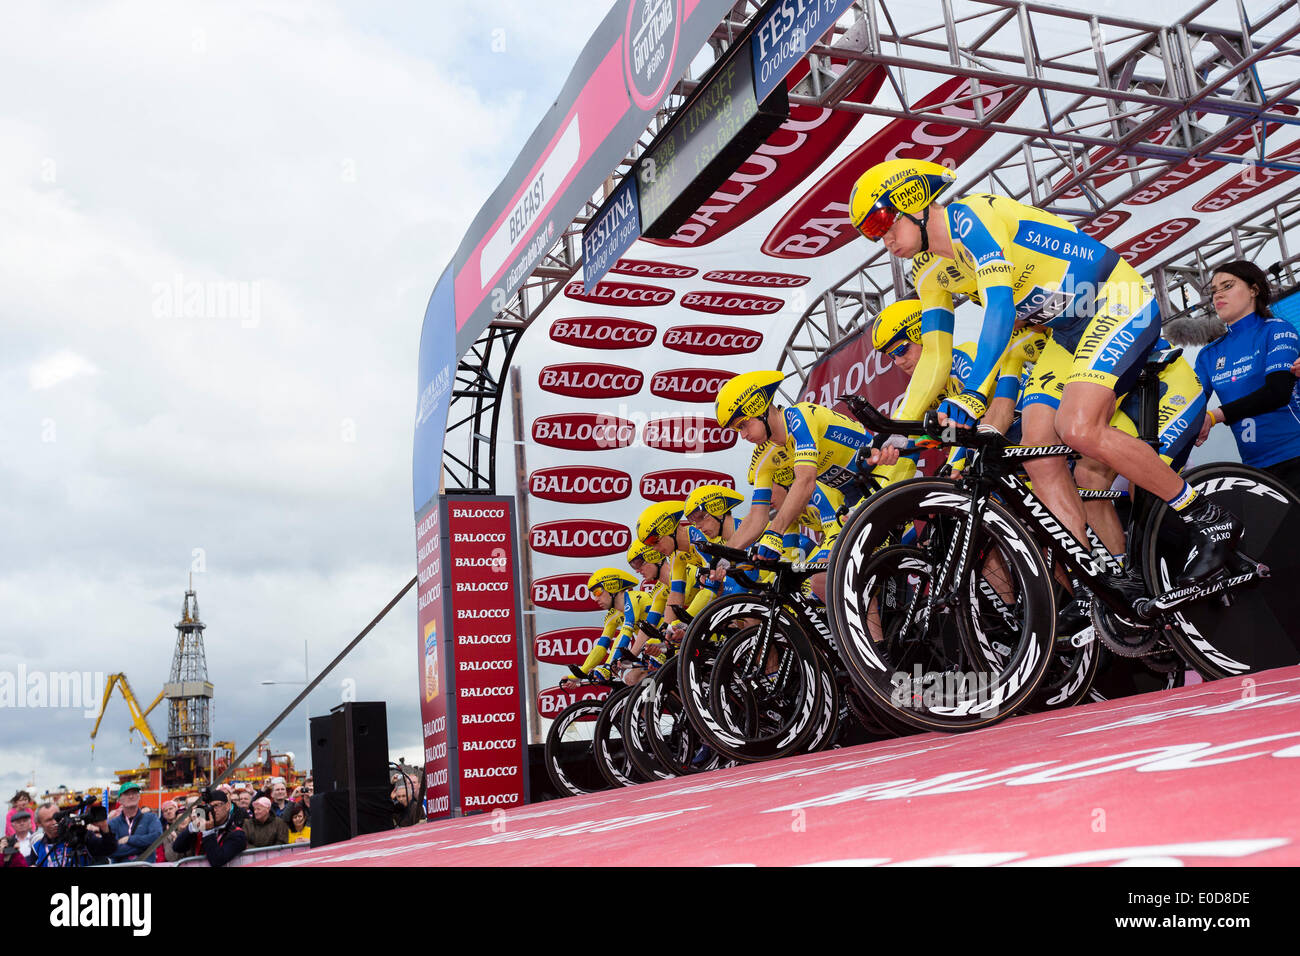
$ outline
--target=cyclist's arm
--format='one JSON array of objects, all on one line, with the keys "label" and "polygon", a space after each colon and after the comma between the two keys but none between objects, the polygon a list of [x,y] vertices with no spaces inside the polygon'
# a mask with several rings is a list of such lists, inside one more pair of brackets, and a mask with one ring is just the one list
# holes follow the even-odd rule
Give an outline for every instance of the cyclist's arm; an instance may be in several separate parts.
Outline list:
[{"label": "cyclist's arm", "polygon": [[767,528],[783,536],[786,531],[794,525],[807,506],[816,488],[817,469],[814,464],[797,461],[793,468],[794,478],[775,517],[768,523]]},{"label": "cyclist's arm", "polygon": [[586,659],[580,668],[584,675],[590,675],[594,669],[604,663],[610,654],[610,649],[613,643],[614,636],[619,630],[619,617],[607,614],[603,630],[601,635],[593,646]]},{"label": "cyclist's arm", "polygon": [[977,417],[985,411],[990,395],[980,392],[980,386],[987,382],[998,368],[1012,338],[1016,313],[1013,295],[1013,267],[1004,250],[1011,244],[1001,224],[984,220],[963,203],[953,203],[948,210],[955,244],[960,244],[972,257],[975,263],[978,294],[984,305],[983,321],[969,380],[972,384],[963,393],[964,400],[957,403]]},{"label": "cyclist's arm", "polygon": [[954,325],[953,296],[937,283],[934,274],[944,260],[931,256],[926,258],[919,257],[913,273],[913,282],[919,296],[922,311],[921,330],[922,354],[909,382],[903,403],[896,417],[903,420],[919,420],[941,395],[950,375],[952,360],[952,333]]}]

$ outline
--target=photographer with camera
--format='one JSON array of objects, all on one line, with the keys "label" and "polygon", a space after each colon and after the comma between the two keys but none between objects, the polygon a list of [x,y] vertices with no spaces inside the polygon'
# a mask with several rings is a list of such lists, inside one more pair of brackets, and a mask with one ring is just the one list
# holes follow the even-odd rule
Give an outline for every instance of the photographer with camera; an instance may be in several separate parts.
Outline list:
[{"label": "photographer with camera", "polygon": [[89,797],[72,807],[60,810],[54,803],[46,803],[37,811],[37,822],[42,832],[33,842],[27,864],[37,867],[83,867],[105,862],[111,857],[117,846],[116,837],[106,828],[107,813],[102,806],[95,806],[96,797]]},{"label": "photographer with camera", "polygon": [[0,844],[3,855],[0,867],[24,867],[28,865],[27,859],[33,840],[32,826],[33,820],[31,810],[25,808],[13,811],[8,817],[14,832],[4,837]]},{"label": "photographer with camera", "polygon": [[222,790],[206,790],[193,808],[188,825],[178,833],[173,842],[172,847],[178,857],[205,855],[211,867],[224,866],[247,847],[245,832],[232,822],[230,797]]},{"label": "photographer with camera", "polygon": [[117,796],[117,806],[109,816],[108,821],[111,830],[119,844],[113,855],[113,862],[123,862],[137,859],[139,853],[150,847],[162,831],[162,823],[157,815],[140,809],[141,787],[139,783],[132,781],[122,785]]}]

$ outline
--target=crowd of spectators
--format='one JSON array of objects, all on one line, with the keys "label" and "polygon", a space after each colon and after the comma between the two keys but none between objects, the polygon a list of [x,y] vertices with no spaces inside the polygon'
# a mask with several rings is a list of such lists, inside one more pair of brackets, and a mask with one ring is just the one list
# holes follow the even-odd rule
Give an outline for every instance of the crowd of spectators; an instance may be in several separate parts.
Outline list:
[{"label": "crowd of spectators", "polygon": [[[211,866],[223,866],[244,850],[311,841],[311,780],[290,791],[283,777],[269,777],[260,790],[245,782],[225,783],[182,800],[166,800],[157,813],[141,804],[141,785],[129,781],[118,790],[112,811],[96,803],[74,814],[51,801],[36,806],[29,792],[20,790],[9,801],[0,867],[51,867],[96,865],[140,861],[162,834],[168,834],[146,862],[176,863],[188,857],[205,856]],[[407,768],[392,773],[393,826],[408,826],[422,820],[423,781]],[[178,816],[189,809],[188,821],[168,833]]]}]

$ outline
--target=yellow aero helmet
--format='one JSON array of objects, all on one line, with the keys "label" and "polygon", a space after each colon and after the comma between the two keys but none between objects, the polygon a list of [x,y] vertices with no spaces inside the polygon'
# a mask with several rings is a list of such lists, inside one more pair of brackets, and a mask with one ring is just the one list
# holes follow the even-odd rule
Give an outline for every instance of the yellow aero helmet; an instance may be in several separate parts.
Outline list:
[{"label": "yellow aero helmet", "polygon": [[635,587],[641,582],[627,572],[616,568],[606,567],[594,572],[588,579],[587,586],[589,592],[600,590],[611,595],[615,595]]},{"label": "yellow aero helmet", "polygon": [[695,511],[702,508],[708,514],[720,519],[724,518],[732,509],[745,500],[745,496],[735,490],[719,484],[704,484],[695,488],[687,499],[684,508],[684,514],[689,517]]},{"label": "yellow aero helmet", "polygon": [[881,311],[874,321],[872,328],[872,344],[877,352],[888,352],[903,339],[918,343],[921,339],[921,307],[918,299],[906,299],[894,302]]},{"label": "yellow aero helmet", "polygon": [[758,371],[738,375],[727,381],[719,390],[716,402],[716,415],[718,423],[724,427],[734,427],[733,423],[738,419],[763,416],[771,405],[776,391],[785,377],[780,371]]},{"label": "yellow aero helmet", "polygon": [[657,564],[661,563],[665,560],[665,556],[655,548],[640,541],[634,541],[627,551],[626,560],[635,570],[638,566],[638,562],[642,561]]},{"label": "yellow aero helmet", "polygon": [[880,239],[893,224],[898,214],[902,213],[910,218],[922,212],[956,181],[955,173],[943,166],[929,161],[898,159],[878,163],[861,175],[856,182],[850,196],[850,219],[855,228],[865,237],[874,241]]},{"label": "yellow aero helmet", "polygon": [[653,539],[674,534],[682,517],[685,502],[678,500],[670,500],[653,504],[643,510],[637,521],[636,530],[636,540],[648,546]]}]

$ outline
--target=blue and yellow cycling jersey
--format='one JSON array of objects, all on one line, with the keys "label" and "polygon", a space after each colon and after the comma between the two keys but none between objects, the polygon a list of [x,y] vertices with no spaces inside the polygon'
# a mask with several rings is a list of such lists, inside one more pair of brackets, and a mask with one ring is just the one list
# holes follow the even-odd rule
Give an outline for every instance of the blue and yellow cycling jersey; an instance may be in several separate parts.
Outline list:
[{"label": "blue and yellow cycling jersey", "polygon": [[1089,381],[1127,392],[1159,333],[1159,313],[1152,294],[1139,274],[1113,251],[1057,216],[1001,196],[977,193],[951,203],[945,210],[954,259],[923,253],[914,258],[912,278],[922,307],[922,343],[926,346],[898,417],[915,420],[935,401],[949,375],[954,295],[963,294],[984,307],[984,321],[964,396],[973,400],[962,404],[980,413],[991,397],[988,389],[1017,322],[1049,327],[1056,341],[1076,358],[1066,381]]},{"label": "blue and yellow cycling jersey", "polygon": [[661,583],[648,590],[630,589],[617,596],[613,605],[605,614],[602,624],[602,632],[581,668],[583,674],[591,674],[595,668],[612,664],[619,650],[630,647],[639,629],[640,622],[644,621],[656,627],[661,621],[667,597],[668,589]]},{"label": "blue and yellow cycling jersey", "polygon": [[860,448],[869,443],[870,436],[862,425],[846,416],[814,403],[800,403],[782,410],[787,433],[785,451],[791,466],[811,465],[815,468],[818,482],[828,488],[837,490],[853,503],[862,495],[854,479],[858,471],[857,455]]},{"label": "blue and yellow cycling jersey", "polygon": [[[1262,387],[1270,373],[1289,369],[1300,353],[1300,338],[1293,327],[1283,319],[1261,317],[1253,312],[1229,325],[1227,333],[1205,346],[1196,357],[1196,369],[1207,400],[1211,391],[1218,394],[1221,405],[1246,397]],[[1262,468],[1300,456],[1300,386],[1293,387],[1288,403],[1277,409],[1240,420],[1230,425],[1243,462],[1248,465]]]}]

